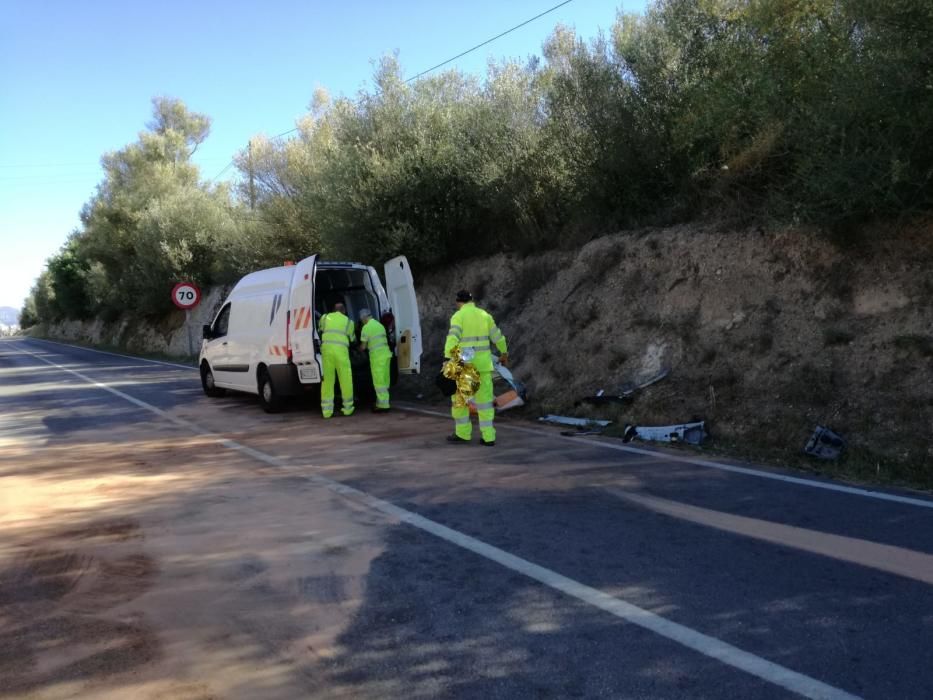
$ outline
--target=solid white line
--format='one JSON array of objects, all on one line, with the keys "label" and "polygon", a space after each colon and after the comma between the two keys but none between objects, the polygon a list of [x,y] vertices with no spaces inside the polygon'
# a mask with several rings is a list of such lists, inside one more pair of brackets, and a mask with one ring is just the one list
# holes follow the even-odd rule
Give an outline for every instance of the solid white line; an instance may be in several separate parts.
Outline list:
[{"label": "solid white line", "polygon": [[[789,669],[598,590],[453,529],[323,475],[316,474],[299,474],[309,481],[448,542],[501,565],[556,590],[720,662],[807,698],[826,700],[856,700],[858,696]],[[163,410],[29,351],[23,351],[43,362],[73,375],[94,386],[111,393],[141,408],[148,410],[193,433],[197,436],[214,440],[226,448],[245,454],[261,462],[293,471],[316,468],[311,464],[293,465],[284,460],[202,429],[190,422],[175,418]]]},{"label": "solid white line", "polygon": [[[562,436],[551,432],[510,425],[497,425],[497,430],[508,430],[580,443],[617,451],[653,457],[686,464],[749,476],[868,498],[933,509],[933,500],[927,500],[828,482],[820,481],[706,460],[689,456],[683,456],[620,444],[614,444],[584,437]],[[397,406],[400,410],[447,418],[451,417],[441,412],[403,406]]]},{"label": "solid white line", "polygon": [[[733,473],[856,496],[926,508],[933,509],[933,500],[927,500],[834,483],[798,477],[746,467],[736,466],[688,456],[684,456],[621,444],[615,444],[589,438],[562,436],[553,432],[525,427],[500,424],[497,429],[519,432],[555,439],[587,444],[591,446],[628,453],[654,457],[676,462]],[[91,349],[80,346],[42,340],[54,344],[129,359],[133,359],[196,371],[196,367],[163,362]],[[449,414],[431,410],[396,404],[399,410],[444,418],[450,418]]]},{"label": "solid white line", "polygon": [[177,363],[168,362],[149,359],[136,356],[122,354],[90,348],[84,346],[65,343],[39,338],[29,337],[28,340],[37,341],[86,351],[95,353],[150,363],[160,365],[190,370],[195,370],[198,368],[191,365],[185,365]]}]

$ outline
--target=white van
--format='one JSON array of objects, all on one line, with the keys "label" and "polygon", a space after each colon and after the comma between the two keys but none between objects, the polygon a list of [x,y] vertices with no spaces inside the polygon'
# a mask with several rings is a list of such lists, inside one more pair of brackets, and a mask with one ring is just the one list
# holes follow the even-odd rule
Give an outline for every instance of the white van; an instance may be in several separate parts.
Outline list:
[{"label": "white van", "polygon": [[[392,259],[384,265],[386,288],[382,285],[375,268],[357,263],[319,261],[315,254],[296,264],[258,271],[247,275],[238,282],[210,325],[204,325],[199,362],[202,386],[208,397],[222,396],[227,389],[257,394],[264,409],[270,412],[277,410],[285,397],[294,396],[320,383],[322,377],[318,319],[339,301],[345,304],[348,315],[356,324],[359,337],[359,310],[366,307],[386,326],[393,351],[393,384],[398,373],[419,373],[422,349],[419,314],[413,281],[407,259],[403,256]],[[354,359],[355,394],[372,386],[367,357],[358,354]]]}]

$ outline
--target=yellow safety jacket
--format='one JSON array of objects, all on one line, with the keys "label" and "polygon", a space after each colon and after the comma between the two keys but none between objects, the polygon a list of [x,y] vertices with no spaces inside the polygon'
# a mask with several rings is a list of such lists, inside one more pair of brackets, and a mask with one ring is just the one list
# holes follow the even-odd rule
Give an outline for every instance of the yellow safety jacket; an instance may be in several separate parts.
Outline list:
[{"label": "yellow safety jacket", "polygon": [[322,351],[329,350],[331,346],[340,346],[348,350],[351,342],[355,341],[355,332],[353,323],[347,316],[340,312],[332,312],[322,316],[319,322],[319,327],[321,338]]},{"label": "yellow safety jacket", "polygon": [[450,357],[452,349],[458,345],[464,350],[472,349],[475,355],[471,361],[478,372],[491,372],[493,368],[491,349],[493,343],[501,353],[507,353],[507,344],[504,336],[489,313],[475,306],[474,302],[468,302],[452,315],[445,345],[445,357]]},{"label": "yellow safety jacket", "polygon": [[367,349],[372,357],[391,355],[391,351],[388,344],[387,331],[383,325],[372,317],[362,328],[360,334],[360,339],[363,349]]}]

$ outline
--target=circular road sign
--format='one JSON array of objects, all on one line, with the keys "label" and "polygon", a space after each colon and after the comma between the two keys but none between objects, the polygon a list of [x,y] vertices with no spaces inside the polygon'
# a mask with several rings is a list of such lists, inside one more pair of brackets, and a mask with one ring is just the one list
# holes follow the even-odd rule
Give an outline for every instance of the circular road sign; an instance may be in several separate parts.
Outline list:
[{"label": "circular road sign", "polygon": [[172,301],[179,309],[189,310],[197,306],[201,298],[201,292],[196,284],[189,282],[180,282],[174,286],[172,293]]}]

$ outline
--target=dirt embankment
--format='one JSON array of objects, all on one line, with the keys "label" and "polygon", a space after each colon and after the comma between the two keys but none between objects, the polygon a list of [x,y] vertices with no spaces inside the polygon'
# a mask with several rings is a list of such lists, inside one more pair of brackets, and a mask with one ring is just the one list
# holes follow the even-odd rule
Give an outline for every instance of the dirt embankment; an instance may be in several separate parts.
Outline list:
[{"label": "dirt embankment", "polygon": [[[727,230],[686,226],[605,236],[573,252],[548,252],[526,257],[505,254],[468,262],[418,280],[428,370],[422,380],[426,393],[443,343],[456,289],[468,286],[508,335],[515,373],[528,384],[533,401],[528,413],[565,412],[641,424],[663,424],[706,418],[718,442],[747,455],[795,461],[816,424],[830,425],[851,442],[847,468],[863,476],[903,478],[933,484],[933,237],[928,226],[898,232],[874,231],[862,245],[843,247],[809,230]],[[608,410],[574,405],[581,397],[649,377],[663,367],[672,368],[669,378],[643,392],[633,403]]]},{"label": "dirt embankment", "polygon": [[[865,242],[843,247],[808,229],[732,230],[692,225],[604,236],[574,251],[551,251],[529,256],[499,254],[417,277],[425,351],[423,376],[400,386],[430,398],[456,290],[467,286],[494,315],[509,339],[516,375],[528,384],[532,400],[525,413],[563,412],[647,425],[707,419],[718,444],[739,455],[795,461],[816,424],[829,425],[849,439],[848,471],[870,478],[908,478],[915,483],[933,484],[933,233],[929,224],[895,232],[880,228],[865,235]],[[157,322],[142,322],[131,314],[115,323],[71,322],[44,330],[50,337],[123,347],[134,352],[186,355],[187,336],[182,311]],[[644,392],[630,405],[593,409],[575,405],[580,397],[649,377],[665,366],[671,369],[670,377]],[[226,290],[209,291],[191,321],[196,346],[201,324],[210,322]]]}]

